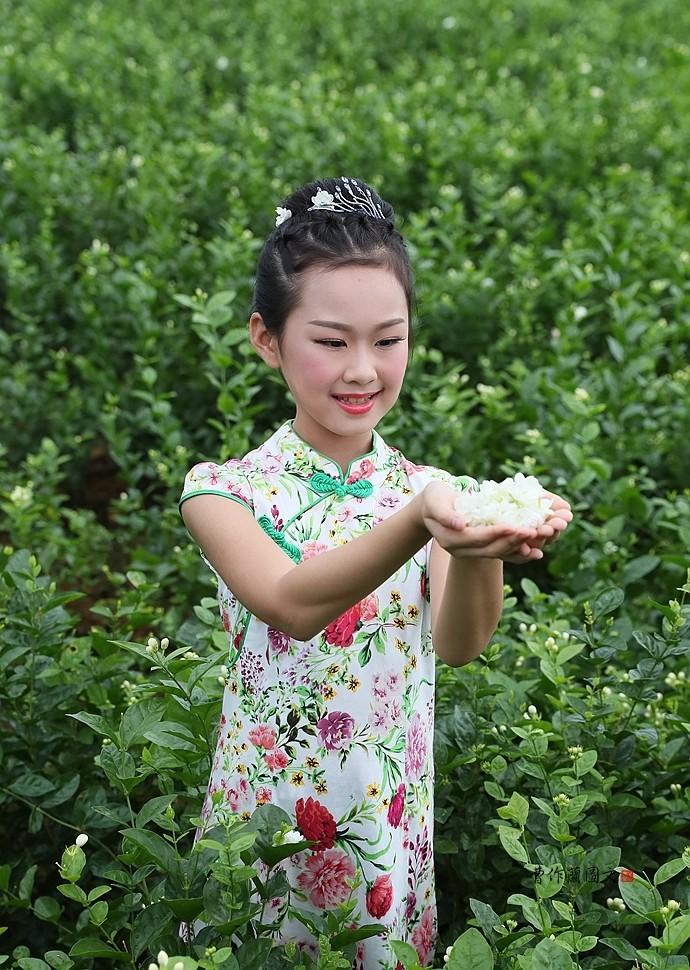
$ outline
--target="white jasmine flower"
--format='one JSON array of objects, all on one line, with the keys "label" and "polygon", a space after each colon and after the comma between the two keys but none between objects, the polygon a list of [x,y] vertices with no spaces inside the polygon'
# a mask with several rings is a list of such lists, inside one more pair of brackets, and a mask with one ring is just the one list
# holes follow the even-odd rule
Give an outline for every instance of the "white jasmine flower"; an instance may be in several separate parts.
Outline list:
[{"label": "white jasmine flower", "polygon": [[576,322],[578,322],[587,316],[588,311],[586,307],[581,305],[577,305],[573,307],[573,315]]},{"label": "white jasmine flower", "polygon": [[289,209],[278,206],[275,210],[276,214],[276,219],[275,223],[276,227],[280,226],[284,222],[291,218],[293,212]]},{"label": "white jasmine flower", "polygon": [[149,962],[148,970],[159,970],[159,967],[157,963],[155,963],[151,962],[150,964]]},{"label": "white jasmine flower", "polygon": [[584,401],[588,400],[590,396],[588,391],[582,387],[576,387],[574,393],[574,395],[577,400]]},{"label": "white jasmine flower", "polygon": [[448,962],[453,949],[453,946],[449,946],[446,951],[443,959],[445,964],[449,963]]},{"label": "white jasmine flower", "polygon": [[456,498],[455,507],[461,513],[469,526],[486,526],[503,523],[519,527],[536,528],[544,523],[551,512],[551,499],[543,496],[543,488],[535,477],[517,473],[515,478],[508,478],[499,483],[492,480],[481,482],[478,489],[462,493]]},{"label": "white jasmine flower", "polygon": [[591,86],[589,92],[591,97],[597,99],[601,98],[605,94],[602,88],[598,86]]},{"label": "white jasmine flower", "polygon": [[184,965],[182,961],[179,961],[174,964],[173,970],[184,970]]},{"label": "white jasmine flower", "polygon": [[157,956],[157,960],[160,967],[167,967],[169,960],[168,954],[164,950],[160,950]]},{"label": "white jasmine flower", "polygon": [[83,847],[88,841],[88,834],[82,833],[76,837],[75,842],[76,846]]},{"label": "white jasmine flower", "polygon": [[220,55],[216,60],[216,68],[220,71],[225,71],[229,66],[229,59],[224,55]]},{"label": "white jasmine flower", "polygon": [[442,21],[442,25],[443,29],[450,30],[454,28],[457,22],[455,17],[451,16],[446,16]]},{"label": "white jasmine flower", "polygon": [[193,660],[199,659],[199,655],[194,651],[188,651],[184,653],[183,657],[184,659]]},{"label": "white jasmine flower", "polygon": [[673,912],[678,911],[681,907],[678,901],[674,899],[670,899],[666,904],[669,910]]}]

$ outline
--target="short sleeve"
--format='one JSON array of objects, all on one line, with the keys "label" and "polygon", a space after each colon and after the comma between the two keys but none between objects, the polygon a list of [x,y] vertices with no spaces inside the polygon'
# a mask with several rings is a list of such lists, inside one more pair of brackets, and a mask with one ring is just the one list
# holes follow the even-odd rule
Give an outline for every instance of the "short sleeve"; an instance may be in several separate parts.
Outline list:
[{"label": "short sleeve", "polygon": [[185,477],[182,493],[178,505],[179,510],[185,501],[196,495],[205,494],[215,494],[224,496],[245,506],[254,514],[254,506],[252,498],[252,491],[245,470],[241,467],[241,461],[237,459],[232,459],[221,465],[210,462],[203,462],[195,465],[190,469]]},{"label": "short sleeve", "polygon": [[429,483],[436,482],[452,487],[461,492],[478,488],[478,483],[473,477],[466,475],[454,475],[443,469],[426,465],[415,465],[406,461],[406,467],[410,485],[414,494],[420,494]]}]

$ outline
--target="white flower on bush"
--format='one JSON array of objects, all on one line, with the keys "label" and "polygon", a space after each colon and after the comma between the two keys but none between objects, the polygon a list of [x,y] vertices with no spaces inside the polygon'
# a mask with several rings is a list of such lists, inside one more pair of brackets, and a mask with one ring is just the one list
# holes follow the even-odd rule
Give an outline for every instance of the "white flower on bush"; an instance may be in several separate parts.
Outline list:
[{"label": "white flower on bush", "polygon": [[536,528],[542,525],[552,512],[550,498],[544,496],[544,490],[536,477],[517,473],[514,478],[508,478],[500,482],[489,480],[481,482],[478,488],[460,494],[455,501],[455,507],[462,514],[468,526],[487,526],[504,523],[517,527]]},{"label": "white flower on bush", "polygon": [[83,847],[88,841],[88,835],[84,833],[80,833],[75,840],[75,844],[79,847]]}]

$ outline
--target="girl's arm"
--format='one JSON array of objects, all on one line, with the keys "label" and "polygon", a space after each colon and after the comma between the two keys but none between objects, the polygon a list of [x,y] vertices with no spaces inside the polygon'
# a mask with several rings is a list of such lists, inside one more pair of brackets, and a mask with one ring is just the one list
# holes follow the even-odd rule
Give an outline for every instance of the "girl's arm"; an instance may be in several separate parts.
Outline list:
[{"label": "girl's arm", "polygon": [[411,500],[406,506],[374,527],[368,532],[338,547],[299,564],[283,576],[279,587],[280,593],[291,606],[292,616],[288,619],[305,633],[300,639],[311,639],[345,611],[375,590],[398,570],[429,541],[430,536],[422,521],[422,495]]},{"label": "girl's arm", "polygon": [[416,496],[404,507],[364,534],[338,547],[296,564],[265,534],[249,510],[235,502],[217,495],[197,495],[187,500],[181,507],[185,525],[213,567],[240,602],[262,621],[298,640],[309,640],[344,612],[381,585],[429,541],[430,534],[423,521],[423,495]]},{"label": "girl's arm", "polygon": [[432,621],[432,640],[436,654],[449,666],[461,666],[477,658],[488,645],[499,622],[503,606],[503,564],[501,559],[459,558],[451,555],[434,540],[432,544],[429,569]]}]

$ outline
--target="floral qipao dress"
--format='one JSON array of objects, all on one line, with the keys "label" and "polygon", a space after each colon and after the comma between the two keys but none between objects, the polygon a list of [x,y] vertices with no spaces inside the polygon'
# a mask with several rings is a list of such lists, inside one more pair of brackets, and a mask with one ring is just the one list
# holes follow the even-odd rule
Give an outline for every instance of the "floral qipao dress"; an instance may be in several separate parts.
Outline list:
[{"label": "floral qipao dress", "polygon": [[[435,660],[431,637],[428,568],[431,541],[389,579],[308,641],[297,641],[252,615],[217,575],[220,615],[229,640],[228,677],[224,692],[217,749],[202,816],[208,820],[223,807],[248,818],[256,806],[271,802],[285,809],[305,838],[317,840],[316,846],[281,863],[290,883],[290,906],[306,913],[327,911],[355,895],[357,923],[385,923],[390,936],[413,944],[423,966],[432,960],[436,934],[433,854],[433,741]],[[195,494],[219,493],[249,508],[261,526],[296,564],[354,539],[400,509],[434,479],[463,490],[475,484],[472,478],[456,477],[435,467],[414,465],[373,430],[372,452],[353,460],[344,475],[338,464],[306,444],[287,420],[267,441],[241,459],[196,464],[186,475],[180,504]],[[359,943],[355,970],[394,970],[397,964],[383,935]],[[299,921],[288,917],[282,924],[279,941],[292,940],[316,954],[315,939]],[[276,919],[287,905],[287,897],[272,900]]]}]

